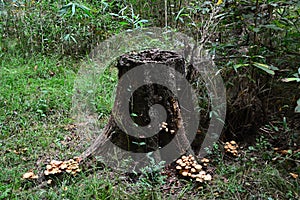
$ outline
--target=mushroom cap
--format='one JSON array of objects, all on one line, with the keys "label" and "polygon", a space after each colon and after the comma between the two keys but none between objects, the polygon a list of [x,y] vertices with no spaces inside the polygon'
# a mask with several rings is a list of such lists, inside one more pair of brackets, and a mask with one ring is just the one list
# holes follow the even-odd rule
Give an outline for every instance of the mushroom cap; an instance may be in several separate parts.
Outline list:
[{"label": "mushroom cap", "polygon": [[232,140],[231,142],[230,140],[230,144],[234,145],[238,144],[236,142]]},{"label": "mushroom cap", "polygon": [[186,164],[185,169],[191,169],[191,166],[187,165]]},{"label": "mushroom cap", "polygon": [[35,175],[30,178],[34,179],[37,179],[38,177],[38,175]]},{"label": "mushroom cap", "polygon": [[183,168],[181,166],[177,165],[176,168],[177,170],[181,170]]},{"label": "mushroom cap", "polygon": [[175,162],[178,164],[182,163],[182,159],[179,159]]},{"label": "mushroom cap", "polygon": [[196,170],[201,170],[202,168],[202,166],[198,164],[199,165],[194,166]]},{"label": "mushroom cap", "polygon": [[61,164],[60,167],[62,169],[64,169],[68,167],[68,166],[65,162]]},{"label": "mushroom cap", "polygon": [[180,163],[181,166],[184,167],[187,165],[185,162]]},{"label": "mushroom cap", "polygon": [[80,172],[82,170],[78,168],[79,169],[74,170],[77,172]]},{"label": "mushroom cap", "polygon": [[203,182],[203,179],[201,178],[196,178],[196,181],[199,182]]},{"label": "mushroom cap", "polygon": [[183,176],[187,176],[188,174],[188,172],[187,171],[183,171],[182,174]]},{"label": "mushroom cap", "polygon": [[24,179],[28,179],[33,177],[34,176],[36,175],[32,172],[28,172],[24,174],[23,174],[22,178]]},{"label": "mushroom cap", "polygon": [[199,172],[199,175],[202,176],[206,174],[206,172],[202,170],[202,171]]},{"label": "mushroom cap", "polygon": [[207,181],[211,181],[212,180],[212,176],[210,174],[206,174],[204,177],[204,180]]},{"label": "mushroom cap", "polygon": [[49,163],[52,165],[58,166],[63,163],[62,161],[54,160],[53,160]]}]

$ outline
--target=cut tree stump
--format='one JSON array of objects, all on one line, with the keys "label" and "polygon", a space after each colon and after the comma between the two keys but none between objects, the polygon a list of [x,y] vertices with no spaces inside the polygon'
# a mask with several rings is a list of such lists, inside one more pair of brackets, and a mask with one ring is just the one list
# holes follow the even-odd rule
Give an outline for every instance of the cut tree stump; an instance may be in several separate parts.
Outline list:
[{"label": "cut tree stump", "polygon": [[[166,72],[164,75],[171,88],[167,88],[159,84],[153,83],[153,79],[134,91],[129,88],[134,88],[138,86],[138,80],[130,78],[128,81],[127,73],[134,68],[141,66],[146,66],[136,76],[144,75],[146,80],[148,76],[148,70],[144,70],[148,67],[160,68],[163,65],[174,69],[185,77],[187,73],[184,58],[175,52],[152,49],[137,53],[132,53],[124,55],[119,59],[116,66],[118,70],[118,78],[130,83],[130,86],[119,84],[117,88],[115,100],[111,115],[107,124],[93,144],[80,156],[84,160],[92,156],[104,156],[105,161],[116,167],[120,167],[114,159],[121,160],[127,158],[128,154],[133,159],[130,168],[143,167],[142,160],[150,160],[146,153],[155,152],[153,156],[156,162],[168,159],[169,154],[163,151],[175,151],[174,154],[179,156],[191,151],[191,141],[195,138],[189,138],[184,130],[183,125],[181,108],[177,98],[173,91],[178,83],[178,79],[173,71]],[[140,132],[135,135],[129,134],[123,131],[126,126],[137,125],[136,130],[147,125],[152,122],[157,125],[156,129],[158,130],[157,134],[152,134]],[[165,111],[165,120],[160,121],[163,114],[150,108],[158,104],[163,107]],[[129,112],[121,113],[118,111],[122,106],[128,104]],[[164,128],[159,130],[159,125],[163,122],[167,123],[167,129]],[[120,122],[116,121],[123,117],[128,120],[121,123],[125,127],[120,127]],[[169,148],[163,148],[173,141],[175,145]],[[122,95],[129,95],[131,99],[124,100]],[[191,107],[185,109],[193,109],[192,105],[188,105]],[[122,116],[127,114],[131,116]],[[190,94],[188,90],[186,94]]]}]

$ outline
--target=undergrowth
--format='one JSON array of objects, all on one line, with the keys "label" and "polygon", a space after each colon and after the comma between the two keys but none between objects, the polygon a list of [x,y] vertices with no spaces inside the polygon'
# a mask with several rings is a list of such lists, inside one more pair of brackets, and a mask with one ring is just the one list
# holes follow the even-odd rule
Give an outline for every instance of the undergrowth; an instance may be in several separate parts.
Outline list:
[{"label": "undergrowth", "polygon": [[[65,176],[56,180],[50,185],[43,185],[37,182],[23,180],[21,175],[32,169],[36,173],[42,172],[49,160],[70,158],[81,153],[85,147],[80,144],[81,136],[68,129],[73,120],[70,115],[71,102],[74,82],[78,68],[78,62],[70,59],[59,59],[54,56],[49,57],[38,54],[30,59],[19,56],[6,55],[1,62],[0,81],[0,129],[1,133],[0,138],[0,167],[2,171],[0,175],[0,199],[137,199],[213,199],[217,198],[226,199],[299,199],[299,178],[293,178],[289,173],[299,173],[299,155],[293,152],[285,156],[277,153],[266,137],[258,138],[255,144],[251,146],[243,146],[237,158],[224,154],[222,143],[216,144],[213,150],[209,154],[213,171],[213,181],[203,185],[198,185],[192,181],[180,179],[174,171],[158,166],[150,166],[144,169],[138,179],[132,179],[126,174],[103,167],[99,168],[95,161],[89,168],[74,176]],[[105,99],[97,98],[103,107],[98,107],[98,113],[102,113],[106,117],[112,103],[111,94],[107,94],[110,88],[108,84],[105,91],[98,93]],[[104,82],[115,84],[108,72],[102,78]]]}]

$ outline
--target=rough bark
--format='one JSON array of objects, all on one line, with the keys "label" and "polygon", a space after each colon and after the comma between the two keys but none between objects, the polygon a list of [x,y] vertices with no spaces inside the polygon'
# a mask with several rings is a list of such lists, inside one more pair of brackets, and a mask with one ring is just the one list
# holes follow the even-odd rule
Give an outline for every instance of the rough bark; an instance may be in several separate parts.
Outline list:
[{"label": "rough bark", "polygon": [[[146,126],[160,114],[154,112],[150,118],[149,114],[153,105],[158,104],[165,108],[166,114],[166,122],[169,130],[174,130],[175,134],[161,130],[158,133],[151,136],[141,134],[137,137],[130,135],[123,131],[123,127],[119,127],[117,121],[118,116],[114,115],[111,115],[107,124],[93,144],[81,155],[82,159],[85,159],[91,156],[101,155],[111,150],[112,143],[121,149],[128,152],[141,153],[146,153],[154,151],[168,144],[171,140],[175,139],[176,141],[177,149],[179,154],[183,154],[190,150],[185,147],[191,146],[184,130],[179,128],[183,126],[180,106],[175,95],[171,92],[172,88],[166,88],[162,85],[149,83],[132,92],[129,104],[129,112],[134,114],[130,119],[139,126]],[[148,50],[138,53],[132,53],[124,55],[119,59],[116,66],[118,70],[118,76],[119,80],[125,76],[127,72],[136,67],[146,64],[150,66],[161,67],[157,64],[162,64],[166,66],[174,68],[178,72],[185,75],[185,61],[181,56],[173,52],[155,49],[153,50]],[[113,111],[118,109],[122,102],[120,95],[121,95],[128,90],[127,86],[118,85]],[[175,89],[177,79],[174,73],[170,72],[166,74],[166,78]],[[135,80],[129,80],[133,87],[136,84]],[[157,159],[164,159],[162,155],[156,155]],[[145,77],[147,77],[147,70],[143,72]],[[117,114],[122,115],[122,113]]]}]

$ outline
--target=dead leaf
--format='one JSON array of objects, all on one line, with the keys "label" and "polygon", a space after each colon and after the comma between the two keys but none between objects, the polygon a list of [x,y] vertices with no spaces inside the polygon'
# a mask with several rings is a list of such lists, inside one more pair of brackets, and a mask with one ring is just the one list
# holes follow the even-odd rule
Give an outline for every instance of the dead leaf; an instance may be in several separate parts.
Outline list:
[{"label": "dead leaf", "polygon": [[295,173],[288,173],[295,179],[297,179],[299,175]]}]

